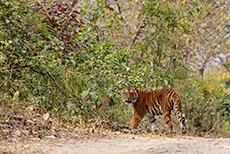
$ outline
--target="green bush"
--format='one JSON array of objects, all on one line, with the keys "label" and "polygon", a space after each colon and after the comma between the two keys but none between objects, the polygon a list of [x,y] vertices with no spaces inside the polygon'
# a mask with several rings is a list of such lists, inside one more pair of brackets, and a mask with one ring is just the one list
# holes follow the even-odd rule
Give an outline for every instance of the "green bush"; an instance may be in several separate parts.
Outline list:
[{"label": "green bush", "polygon": [[[191,77],[187,79],[187,83],[185,83],[180,87],[179,92],[181,94],[182,102],[182,106],[184,111],[186,115],[186,122],[189,128],[190,132],[194,134],[199,133],[200,135],[204,135],[205,131],[206,133],[210,130],[211,130],[214,125],[218,120],[221,115],[220,114],[219,109],[221,105],[219,95],[220,97],[222,93],[223,95],[223,90],[219,89],[219,82],[216,80],[210,80],[211,76],[207,76],[203,79],[198,79]],[[220,128],[220,124],[216,127]]]},{"label": "green bush", "polygon": [[0,0],[0,90],[1,88],[0,99],[13,105],[13,111],[22,114],[28,111],[33,111],[42,115],[49,113],[52,118],[57,118],[62,121],[80,125],[89,124],[92,119],[100,119],[114,121],[125,124],[131,120],[132,109],[123,102],[120,95],[122,85],[129,86],[135,85],[139,88],[146,88],[150,90],[165,87],[175,88],[179,93],[183,101],[183,109],[187,116],[186,122],[191,132],[200,133],[209,131],[220,116],[223,121],[223,127],[229,127],[229,95],[224,93],[219,85],[219,81],[209,74],[202,79],[193,76],[194,74],[183,62],[183,47],[177,47],[178,38],[173,34],[189,34],[189,21],[197,9],[181,7],[174,9],[175,4],[167,1],[158,2],[150,1],[143,3],[140,19],[142,26],[138,39],[130,37],[124,37],[126,42],[135,42],[128,46],[120,44],[118,39],[111,40],[111,33],[122,30],[121,17],[114,10],[109,12],[104,11],[108,6],[105,1],[95,2],[86,2],[77,6],[77,10],[72,10],[71,6],[63,2],[55,1],[51,3],[16,0],[9,1],[5,0]]},{"label": "green bush", "polygon": [[[19,93],[19,99],[15,100],[15,105],[37,108],[40,114],[44,114],[48,112],[52,113],[51,116],[58,117],[62,119],[75,119],[77,123],[82,119],[90,119],[97,116],[101,112],[103,118],[110,119],[107,112],[111,102],[119,102],[119,91],[121,87],[121,83],[124,76],[127,76],[127,70],[131,70],[125,64],[126,60],[129,59],[130,51],[117,47],[110,43],[107,37],[108,33],[104,30],[100,30],[95,24],[98,19],[98,10],[93,10],[87,11],[87,7],[83,12],[73,11],[70,6],[62,2],[55,2],[51,4],[43,3],[33,3],[34,8],[30,9],[26,1],[15,0],[11,2],[1,0],[1,13],[1,26],[5,30],[0,32],[1,38],[1,60],[1,84],[2,94],[12,99],[15,93]],[[27,102],[22,105],[21,102]],[[12,18],[7,19],[10,15]]]}]

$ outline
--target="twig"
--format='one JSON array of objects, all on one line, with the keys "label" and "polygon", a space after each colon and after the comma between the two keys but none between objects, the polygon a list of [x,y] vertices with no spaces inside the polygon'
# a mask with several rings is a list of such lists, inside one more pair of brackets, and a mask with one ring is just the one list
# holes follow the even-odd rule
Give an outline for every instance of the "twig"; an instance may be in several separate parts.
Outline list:
[{"label": "twig", "polygon": [[[24,66],[20,66],[5,68],[7,70],[17,70],[23,68],[29,68],[33,71],[40,74],[46,75],[48,72],[44,72],[37,70],[35,70],[33,66],[29,65],[22,65]],[[59,75],[57,74],[51,74],[54,76]]]},{"label": "twig", "polygon": [[[147,24],[148,23],[141,24],[140,22],[137,26],[137,30],[135,35],[127,50],[128,51],[135,43],[138,38],[138,37],[141,33],[141,31]],[[145,21],[146,17],[144,17],[143,21]],[[138,16],[139,19],[140,15],[140,13]]]},{"label": "twig", "polygon": [[50,77],[54,82],[55,84],[62,93],[67,96],[66,91],[62,89],[56,81],[52,74],[49,72],[48,71],[46,75]]},{"label": "twig", "polygon": [[0,86],[0,90],[2,88],[4,84],[10,77],[10,76],[6,78]]},{"label": "twig", "polygon": [[9,68],[5,68],[8,70],[12,70],[10,71],[17,70],[23,68],[29,68],[33,71],[40,74],[45,75],[46,75],[52,79],[57,87],[63,94],[67,96],[66,92],[62,89],[60,85],[56,82],[55,77],[54,79],[55,74],[53,74],[50,72],[49,71],[45,72],[44,72],[34,69],[34,67],[30,65],[22,65],[24,66],[20,66]]},{"label": "twig", "polygon": [[7,116],[7,118],[12,119],[19,121],[26,120],[26,118],[21,117],[17,116],[13,116],[9,114],[5,114],[1,115],[4,117]]},{"label": "twig", "polygon": [[147,84],[149,80],[151,75],[150,74],[152,74],[152,71],[151,71],[148,76],[148,77],[143,87],[145,89]]},{"label": "twig", "polygon": [[[123,17],[121,13],[121,11],[120,7],[118,3],[116,3],[118,8],[119,13],[114,10],[115,9],[106,4],[106,6],[105,4],[106,8],[112,11],[114,11],[116,16],[120,15],[120,19],[124,22],[127,29],[131,34],[131,32],[130,28],[126,21]],[[116,0],[116,2],[117,2],[117,1]]]},{"label": "twig", "polygon": [[121,16],[121,9],[120,5],[119,5],[117,0],[115,0],[118,8],[119,13]]},{"label": "twig", "polygon": [[74,8],[78,1],[79,0],[73,0],[72,4],[71,5],[72,8]]},{"label": "twig", "polygon": [[129,48],[133,46],[138,37],[141,32],[141,30],[146,26],[146,22],[145,24],[140,24],[140,26],[139,26],[135,36],[134,39],[133,39],[131,44]]},{"label": "twig", "polygon": [[213,126],[212,129],[211,129],[207,132],[205,136],[206,136],[215,129],[215,128],[220,121],[221,117],[219,117]]}]

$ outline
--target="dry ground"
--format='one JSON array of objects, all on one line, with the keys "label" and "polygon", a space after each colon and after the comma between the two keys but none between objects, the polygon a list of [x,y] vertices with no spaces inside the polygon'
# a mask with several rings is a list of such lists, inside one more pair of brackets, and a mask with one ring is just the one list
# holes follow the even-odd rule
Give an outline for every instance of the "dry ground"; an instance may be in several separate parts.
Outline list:
[{"label": "dry ground", "polygon": [[0,153],[37,153],[41,154],[45,153],[52,154],[73,153],[90,154],[92,153],[97,154],[123,154],[130,153],[134,154],[151,153],[184,153],[188,154],[203,153],[213,154],[222,153],[230,153],[230,138],[208,138],[194,137],[182,135],[178,135],[168,136],[170,135],[160,133],[156,134],[141,130],[130,130],[128,126],[117,125],[113,123],[103,121],[95,125],[94,128],[83,128],[67,126],[55,126],[52,124],[46,123],[36,120],[30,120],[14,117],[9,118],[6,117],[1,120],[0,127]]}]

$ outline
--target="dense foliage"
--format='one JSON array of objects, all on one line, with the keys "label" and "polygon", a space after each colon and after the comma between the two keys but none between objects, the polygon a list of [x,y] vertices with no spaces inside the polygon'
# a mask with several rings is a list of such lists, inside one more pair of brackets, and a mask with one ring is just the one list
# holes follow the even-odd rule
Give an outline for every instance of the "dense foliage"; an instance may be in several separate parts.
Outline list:
[{"label": "dense foliage", "polygon": [[[102,119],[114,121],[121,123],[128,123],[131,116],[131,110],[121,101],[120,92],[122,85],[130,86],[135,85],[140,88],[151,90],[164,87],[172,87],[178,91],[183,101],[183,109],[186,114],[190,132],[198,133],[208,132],[220,118],[219,128],[227,130],[229,125],[229,85],[225,84],[229,82],[230,77],[220,78],[227,73],[222,66],[227,66],[226,61],[210,68],[206,73],[199,71],[202,75],[196,75],[196,68],[194,64],[200,64],[199,60],[195,63],[196,56],[202,57],[203,52],[192,54],[191,48],[197,49],[196,42],[203,46],[202,38],[195,40],[191,40],[190,36],[196,34],[191,28],[196,20],[201,20],[206,13],[202,7],[212,7],[204,3],[189,4],[184,1],[154,1],[150,0],[142,1],[118,2],[110,3],[106,1],[83,2],[73,8],[68,4],[62,1],[46,2],[32,2],[20,0],[0,0],[0,98],[2,110],[6,111],[5,107],[8,105],[8,111],[20,114],[49,115],[52,119],[56,119],[81,125],[92,123],[92,119]],[[221,55],[225,58],[229,56],[217,49],[216,56]],[[226,42],[219,42],[219,46],[224,46]],[[208,62],[204,60],[205,66]]]}]

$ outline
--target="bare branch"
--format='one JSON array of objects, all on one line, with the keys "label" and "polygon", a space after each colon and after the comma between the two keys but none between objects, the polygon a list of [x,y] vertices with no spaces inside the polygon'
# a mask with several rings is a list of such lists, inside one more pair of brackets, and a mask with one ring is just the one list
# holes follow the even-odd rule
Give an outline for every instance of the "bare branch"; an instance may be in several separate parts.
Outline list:
[{"label": "bare branch", "polygon": [[219,122],[220,122],[221,117],[219,117],[213,126],[212,129],[207,132],[205,136],[206,136],[214,130]]},{"label": "bare branch", "polygon": [[139,26],[134,38],[132,41],[132,42],[129,48],[129,50],[131,46],[132,47],[135,43],[135,42],[138,38],[139,34],[140,36],[141,30],[148,24],[144,23],[146,24],[140,24],[140,26]]},{"label": "bare branch", "polygon": [[11,76],[8,77],[4,80],[0,86],[0,90],[2,88],[5,83],[10,77]]},{"label": "bare branch", "polygon": [[106,4],[106,8],[112,11],[114,11],[116,16],[120,15],[120,20],[124,22],[127,29],[131,34],[131,30],[125,19],[123,17],[121,13],[121,10],[119,4],[117,3],[119,13],[114,10],[115,9]]},{"label": "bare branch", "polygon": [[50,72],[49,71],[45,72],[44,72],[34,69],[34,67],[30,65],[22,65],[24,66],[20,66],[9,68],[6,69],[9,70],[13,70],[11,71],[20,69],[25,68],[30,68],[30,70],[32,70],[34,72],[44,75],[46,75],[51,78],[57,87],[63,94],[67,96],[67,95],[64,89],[56,82],[55,77],[54,79],[55,74],[53,74]]},{"label": "bare branch", "polygon": [[121,9],[120,5],[119,5],[117,0],[115,0],[118,8],[119,14],[121,14]]},{"label": "bare branch", "polygon": [[79,0],[73,0],[72,4],[71,5],[72,8],[74,8],[78,1]]}]

